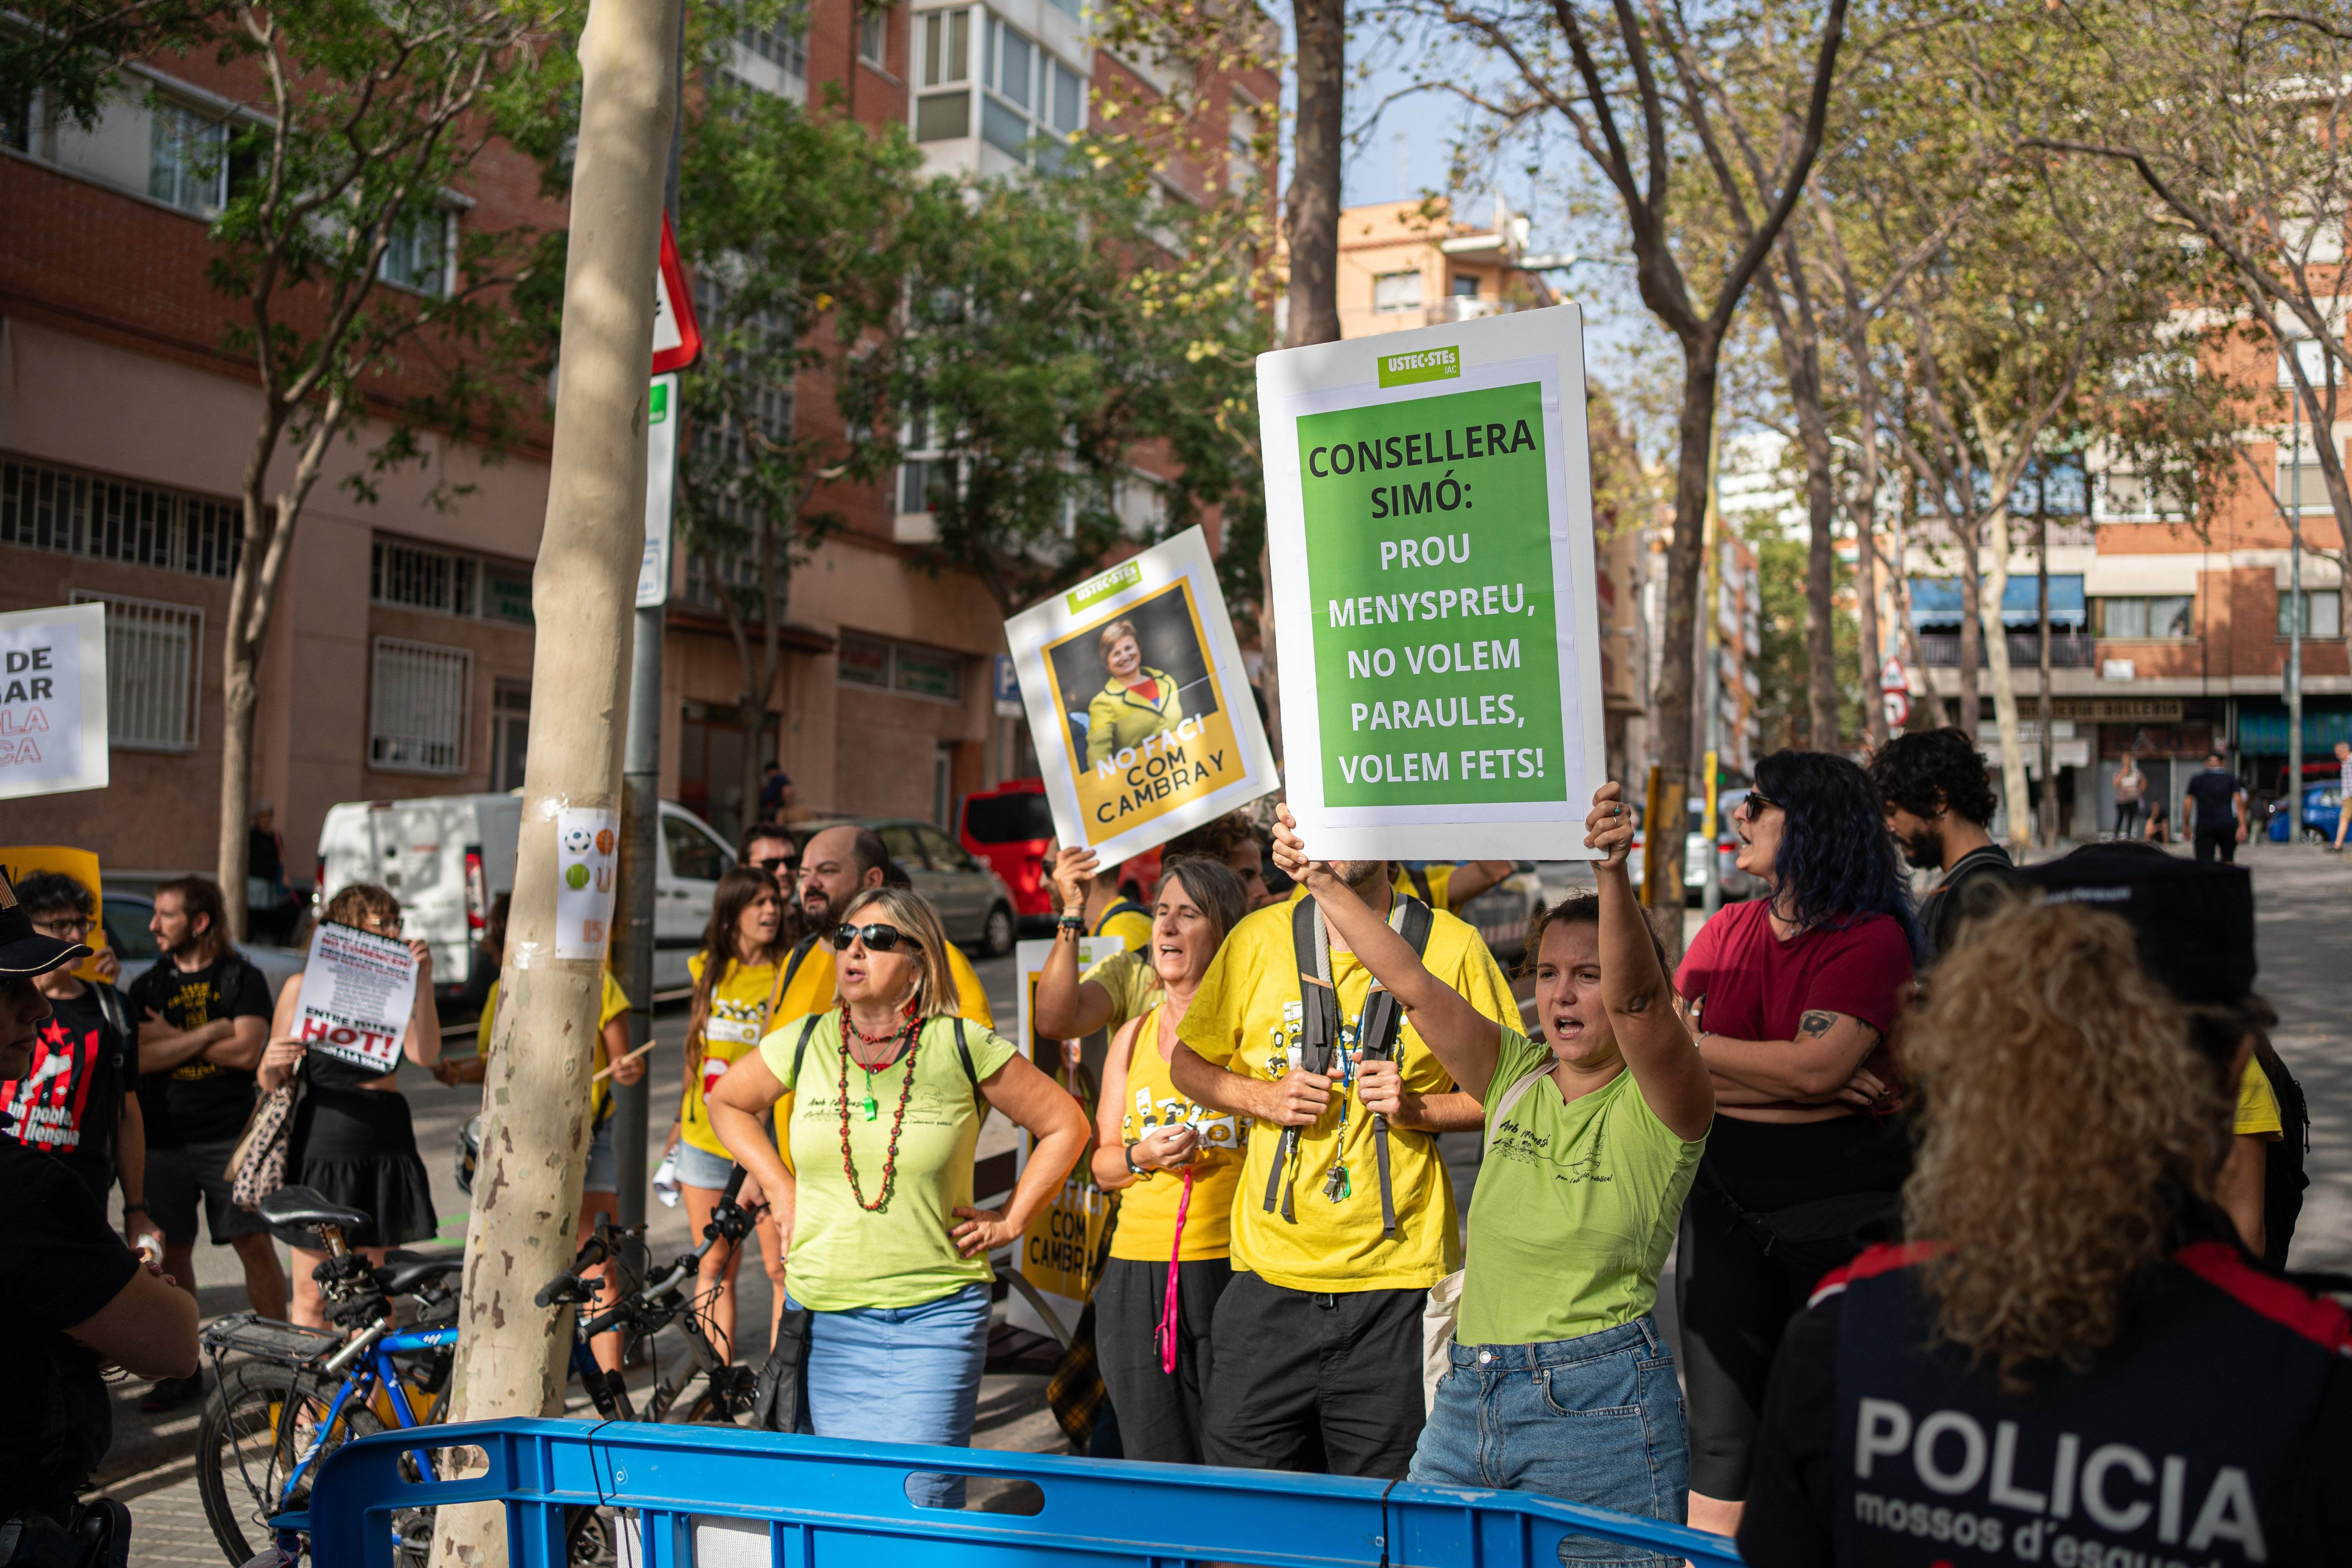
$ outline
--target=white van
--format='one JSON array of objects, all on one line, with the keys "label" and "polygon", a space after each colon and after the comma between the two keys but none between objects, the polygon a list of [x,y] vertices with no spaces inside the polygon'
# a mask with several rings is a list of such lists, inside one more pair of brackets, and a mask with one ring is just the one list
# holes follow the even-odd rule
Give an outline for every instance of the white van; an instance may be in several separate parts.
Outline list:
[{"label": "white van", "polygon": [[[493,976],[478,952],[489,908],[499,895],[512,890],[522,801],[519,794],[468,794],[337,804],[327,814],[319,840],[318,884],[323,899],[355,882],[379,882],[402,900],[406,934],[430,943],[437,999],[445,1006],[479,996]],[[708,922],[717,880],[734,861],[734,853],[708,825],[680,805],[660,802],[661,826],[656,906],[656,992],[683,991],[690,983],[686,965]]]}]

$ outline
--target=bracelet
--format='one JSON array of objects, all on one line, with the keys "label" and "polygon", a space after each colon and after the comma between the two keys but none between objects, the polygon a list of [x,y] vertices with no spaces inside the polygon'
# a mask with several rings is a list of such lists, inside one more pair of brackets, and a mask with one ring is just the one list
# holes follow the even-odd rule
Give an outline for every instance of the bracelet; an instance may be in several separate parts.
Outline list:
[{"label": "bracelet", "polygon": [[1124,1146],[1123,1153],[1126,1165],[1130,1175],[1139,1176],[1147,1173],[1144,1168],[1138,1166],[1135,1161],[1135,1152],[1139,1145],[1139,1142],[1129,1142]]},{"label": "bracelet", "polygon": [[123,1205],[124,1214],[148,1212],[148,1204],[143,1200],[133,1201],[126,1200]]},{"label": "bracelet", "polygon": [[1076,931],[1084,931],[1085,921],[1083,915],[1065,913],[1058,918],[1057,926],[1059,930]]}]

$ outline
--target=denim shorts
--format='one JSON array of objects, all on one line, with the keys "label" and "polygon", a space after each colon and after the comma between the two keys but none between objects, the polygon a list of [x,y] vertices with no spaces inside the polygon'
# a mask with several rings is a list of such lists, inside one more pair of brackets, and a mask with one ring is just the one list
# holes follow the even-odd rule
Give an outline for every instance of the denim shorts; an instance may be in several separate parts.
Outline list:
[{"label": "denim shorts", "polygon": [[[1671,1351],[1650,1316],[1568,1341],[1527,1345],[1450,1346],[1451,1369],[1441,1378],[1408,1479],[1441,1485],[1539,1491],[1569,1501],[1681,1523],[1686,1521],[1689,1448],[1685,1414]],[[1681,1562],[1594,1538],[1570,1536],[1559,1547],[1563,1563],[1635,1563],[1670,1568]]]},{"label": "denim shorts", "polygon": [[614,1119],[608,1116],[596,1129],[588,1148],[583,1193],[618,1194],[617,1161]]},{"label": "denim shorts", "polygon": [[[976,1283],[939,1300],[907,1308],[866,1308],[813,1313],[806,1372],[806,1423],[816,1436],[861,1441],[970,1447],[986,1351],[991,1306],[990,1286]],[[966,1484],[962,1477],[915,1472],[907,1485],[908,1495],[919,1507],[962,1508]]]},{"label": "denim shorts", "polygon": [[722,1154],[714,1154],[681,1140],[675,1152],[675,1175],[681,1184],[716,1192],[724,1190],[733,1168],[731,1157]]}]

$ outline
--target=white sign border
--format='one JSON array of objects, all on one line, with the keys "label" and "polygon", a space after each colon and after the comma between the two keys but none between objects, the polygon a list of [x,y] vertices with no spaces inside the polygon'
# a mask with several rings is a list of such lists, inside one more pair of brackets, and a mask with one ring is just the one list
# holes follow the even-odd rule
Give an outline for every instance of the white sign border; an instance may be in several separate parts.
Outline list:
[{"label": "white sign border", "polygon": [[1067,720],[1055,706],[1044,650],[1081,625],[1102,621],[1129,605],[1160,593],[1180,581],[1188,584],[1199,617],[1219,700],[1242,753],[1242,777],[1198,800],[1178,805],[1132,829],[1090,845],[1105,868],[1117,864],[1273,792],[1281,785],[1203,532],[1196,525],[1109,568],[1138,570],[1138,581],[1074,613],[1064,591],[1005,622],[1005,631],[1059,841],[1063,846],[1088,845],[1066,743]]},{"label": "white sign border", "polygon": [[[1287,801],[1315,854],[1339,858],[1442,856],[1549,859],[1595,859],[1582,841],[1590,794],[1607,775],[1595,570],[1594,553],[1580,310],[1570,303],[1538,310],[1265,354],[1258,362],[1272,597],[1279,647],[1286,653],[1280,665]],[[1308,594],[1297,429],[1301,416],[1373,404],[1400,404],[1470,390],[1526,383],[1538,381],[1547,422],[1554,602],[1569,608],[1568,625],[1555,628],[1565,668],[1560,687],[1562,736],[1582,741],[1575,777],[1563,777],[1560,802],[1337,808],[1324,802],[1312,605]],[[1459,349],[1460,375],[1383,390],[1377,385],[1379,360],[1442,345]]]}]

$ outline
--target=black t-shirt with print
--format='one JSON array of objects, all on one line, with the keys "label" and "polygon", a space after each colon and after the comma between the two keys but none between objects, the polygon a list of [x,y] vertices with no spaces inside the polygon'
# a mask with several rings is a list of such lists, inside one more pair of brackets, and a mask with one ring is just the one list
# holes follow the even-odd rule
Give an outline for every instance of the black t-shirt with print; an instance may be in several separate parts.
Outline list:
[{"label": "black t-shirt with print", "polygon": [[0,1108],[13,1120],[5,1132],[27,1147],[56,1157],[73,1170],[103,1205],[116,1176],[117,1129],[125,1095],[135,1074],[137,1029],[121,997],[111,997],[111,1018],[96,984],[85,984],[78,996],[52,1000],[53,1016],[37,1033],[31,1067],[24,1079],[0,1082]]},{"label": "black t-shirt with print", "polygon": [[[142,1075],[139,1091],[150,1147],[175,1147],[238,1138],[252,1112],[257,1074],[212,1062],[200,1055],[164,1071]],[[128,991],[134,1020],[157,1012],[174,1030],[189,1030],[220,1018],[270,1017],[274,1006],[264,977],[248,961],[232,952],[199,970],[182,970],[165,956],[135,980]]]},{"label": "black t-shirt with print", "polygon": [[65,1331],[89,1321],[128,1285],[140,1265],[77,1179],[55,1160],[0,1138],[0,1389],[5,1389],[6,1420],[0,1420],[0,1518],[28,1506],[60,1519],[107,1450],[110,1440],[110,1409],[97,1354],[71,1340]]}]

